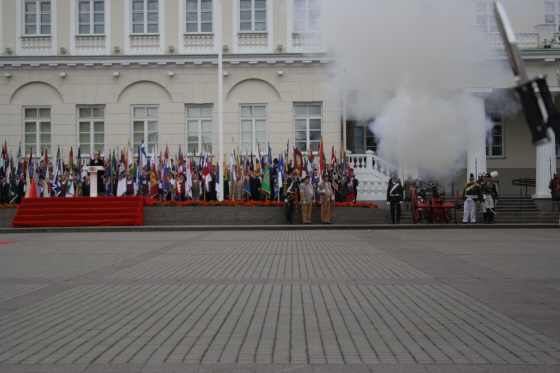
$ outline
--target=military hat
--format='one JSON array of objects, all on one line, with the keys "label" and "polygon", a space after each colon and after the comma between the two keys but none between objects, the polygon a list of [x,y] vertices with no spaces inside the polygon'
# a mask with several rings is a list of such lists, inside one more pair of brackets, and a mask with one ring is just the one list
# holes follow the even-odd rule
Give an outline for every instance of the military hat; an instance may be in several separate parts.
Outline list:
[{"label": "military hat", "polygon": [[487,173],[483,176],[486,177],[491,178],[491,175],[488,173]]},{"label": "military hat", "polygon": [[304,181],[310,178],[308,177],[310,176],[306,176],[302,178],[302,181]]},{"label": "military hat", "polygon": [[276,157],[273,161],[274,165],[275,164],[279,162],[277,158]]},{"label": "military hat", "polygon": [[474,174],[472,173],[470,173],[469,179],[472,180],[474,179]]}]

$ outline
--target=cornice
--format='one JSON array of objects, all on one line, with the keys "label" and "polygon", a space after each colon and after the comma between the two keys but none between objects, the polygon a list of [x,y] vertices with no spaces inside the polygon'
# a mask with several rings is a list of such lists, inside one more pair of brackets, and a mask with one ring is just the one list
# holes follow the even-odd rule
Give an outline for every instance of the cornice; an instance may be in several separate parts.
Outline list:
[{"label": "cornice", "polygon": [[[186,67],[215,67],[218,63],[218,55],[172,55],[150,56],[26,56],[0,57],[0,69],[40,69],[73,68],[80,69],[131,68]],[[258,67],[273,66],[278,67],[301,66],[322,66],[332,64],[336,60],[333,55],[323,54],[283,54],[242,55],[226,54],[222,57],[224,67]]]}]

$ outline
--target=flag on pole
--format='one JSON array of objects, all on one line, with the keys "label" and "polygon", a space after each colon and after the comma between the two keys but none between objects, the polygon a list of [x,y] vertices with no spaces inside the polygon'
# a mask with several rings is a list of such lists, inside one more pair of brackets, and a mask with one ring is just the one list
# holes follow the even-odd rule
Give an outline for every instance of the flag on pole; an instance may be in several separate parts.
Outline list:
[{"label": "flag on pole", "polygon": [[265,197],[270,198],[271,194],[270,175],[270,169],[269,165],[266,165],[263,177],[262,184],[262,192],[267,196]]},{"label": "flag on pole", "polygon": [[109,156],[107,168],[106,181],[107,179],[105,190],[105,195],[107,196],[111,196],[113,195],[112,186],[113,174],[112,169],[113,169],[112,165],[113,159],[109,151]]},{"label": "flag on pole", "polygon": [[333,171],[336,167],[338,163],[335,152],[334,145],[332,146],[331,163],[331,168]]},{"label": "flag on pole", "polygon": [[320,141],[319,150],[319,155],[318,153],[319,159],[319,174],[322,175],[325,173],[326,169],[325,161],[324,156],[324,149],[322,137],[321,137]]},{"label": "flag on pole", "polygon": [[294,167],[299,173],[299,175],[302,175],[303,163],[303,158],[302,154],[297,147],[295,148],[294,149],[294,153],[293,157],[294,163]]}]

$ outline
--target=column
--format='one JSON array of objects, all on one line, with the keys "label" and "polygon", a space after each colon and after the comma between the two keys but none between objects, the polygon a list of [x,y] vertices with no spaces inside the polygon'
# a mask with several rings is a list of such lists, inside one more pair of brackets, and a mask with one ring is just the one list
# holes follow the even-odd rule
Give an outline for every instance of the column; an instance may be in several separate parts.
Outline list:
[{"label": "column", "polygon": [[468,148],[467,155],[467,167],[466,171],[467,181],[470,173],[475,174],[475,179],[478,173],[487,172],[486,155],[486,118],[484,96],[492,92],[492,88],[471,88],[464,91],[473,95],[471,102],[473,113],[476,113],[475,119],[468,123],[468,130],[467,134],[468,138],[467,143]]},{"label": "column", "polygon": [[551,141],[536,146],[536,188],[535,195],[532,195],[532,198],[540,198],[547,199],[552,198],[548,187],[551,178],[556,169],[555,137],[554,133],[549,127],[548,133]]}]

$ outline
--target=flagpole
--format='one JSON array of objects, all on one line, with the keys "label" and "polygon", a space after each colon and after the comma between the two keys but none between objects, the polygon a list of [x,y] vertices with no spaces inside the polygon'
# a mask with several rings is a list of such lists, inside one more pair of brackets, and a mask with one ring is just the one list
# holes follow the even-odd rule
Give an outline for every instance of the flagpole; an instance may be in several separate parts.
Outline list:
[{"label": "flagpole", "polygon": [[[218,57],[218,111],[219,143],[219,148],[218,163],[219,167],[223,168],[224,152],[223,125],[223,76],[222,43],[222,0],[217,0],[217,24],[218,28],[217,33]],[[224,171],[219,169],[218,167],[219,188],[219,195],[218,200],[223,202],[224,196]]]}]

